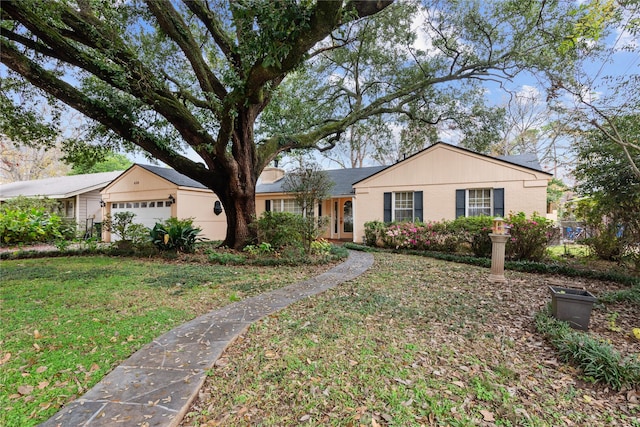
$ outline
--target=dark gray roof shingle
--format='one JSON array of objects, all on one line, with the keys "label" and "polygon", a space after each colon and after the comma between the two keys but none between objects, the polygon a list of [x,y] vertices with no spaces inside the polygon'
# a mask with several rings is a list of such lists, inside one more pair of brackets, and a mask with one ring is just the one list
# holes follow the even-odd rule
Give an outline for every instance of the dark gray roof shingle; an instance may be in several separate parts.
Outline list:
[{"label": "dark gray roof shingle", "polygon": [[180,173],[173,169],[164,167],[138,164],[137,165],[157,175],[166,180],[179,186],[206,189],[207,187],[200,183]]},{"label": "dark gray roof shingle", "polygon": [[[334,183],[331,193],[332,197],[344,195],[350,195],[354,192],[352,185],[356,182],[364,179],[386,168],[386,166],[375,166],[371,167],[327,170],[325,171]],[[258,184],[256,191],[258,194],[269,193],[280,193],[284,192],[282,186],[285,179],[281,179],[273,183],[265,184]]]},{"label": "dark gray roof shingle", "polygon": [[498,156],[495,158],[506,161],[510,163],[536,170],[540,171],[545,172],[542,168],[536,154],[532,153],[525,153],[527,154],[513,155]]}]

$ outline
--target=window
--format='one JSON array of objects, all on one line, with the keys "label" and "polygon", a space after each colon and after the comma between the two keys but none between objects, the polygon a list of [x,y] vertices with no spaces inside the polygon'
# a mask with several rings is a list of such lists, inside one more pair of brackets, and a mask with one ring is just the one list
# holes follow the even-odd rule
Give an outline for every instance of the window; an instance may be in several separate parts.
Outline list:
[{"label": "window", "polygon": [[68,200],[66,201],[65,202],[65,216],[69,218],[74,217],[74,202],[69,200]]},{"label": "window", "polygon": [[492,204],[491,189],[468,189],[466,216],[472,217],[485,215],[490,217],[492,214]]},{"label": "window", "polygon": [[156,207],[163,207],[164,203],[163,201],[157,201],[156,203]]},{"label": "window", "polygon": [[419,221],[423,220],[423,191],[415,191],[413,192],[388,192],[384,193],[384,222],[390,222],[395,221],[399,222],[404,221]]},{"label": "window", "polygon": [[398,192],[394,193],[393,192],[394,200],[393,204],[394,208],[393,215],[393,220],[398,222],[407,221],[413,221],[413,192]]},{"label": "window", "polygon": [[276,199],[271,201],[271,210],[274,212],[286,212],[298,214],[302,214],[302,210],[300,206],[296,202],[294,199]]},{"label": "window", "polygon": [[460,189],[455,191],[455,202],[456,206],[455,213],[456,218],[463,216],[479,216],[483,215],[492,216],[505,216],[505,197],[504,188],[484,188],[482,189]]}]

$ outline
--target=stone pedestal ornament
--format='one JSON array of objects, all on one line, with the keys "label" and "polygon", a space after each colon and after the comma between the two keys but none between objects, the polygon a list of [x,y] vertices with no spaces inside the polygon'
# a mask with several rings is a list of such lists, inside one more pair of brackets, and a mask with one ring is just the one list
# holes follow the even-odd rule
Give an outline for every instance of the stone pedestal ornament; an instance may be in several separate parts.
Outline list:
[{"label": "stone pedestal ornament", "polygon": [[492,243],[491,272],[488,278],[489,281],[495,283],[505,283],[507,281],[504,275],[504,269],[505,251],[506,243],[510,237],[505,227],[504,219],[498,217],[494,219],[492,231],[489,235],[491,239]]}]

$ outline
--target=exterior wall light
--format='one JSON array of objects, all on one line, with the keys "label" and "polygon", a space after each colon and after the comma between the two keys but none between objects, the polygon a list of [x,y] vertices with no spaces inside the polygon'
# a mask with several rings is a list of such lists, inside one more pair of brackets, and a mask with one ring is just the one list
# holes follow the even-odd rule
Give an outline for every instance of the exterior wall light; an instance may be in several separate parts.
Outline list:
[{"label": "exterior wall light", "polygon": [[99,203],[100,203],[100,207],[104,208],[105,206],[106,208],[106,203],[105,201],[101,199]]},{"label": "exterior wall light", "polygon": [[170,194],[168,198],[168,202],[169,206],[173,205],[175,203],[175,199],[173,195]]},{"label": "exterior wall light", "polygon": [[220,215],[222,212],[223,211],[222,206],[220,201],[215,201],[213,211],[215,215]]}]

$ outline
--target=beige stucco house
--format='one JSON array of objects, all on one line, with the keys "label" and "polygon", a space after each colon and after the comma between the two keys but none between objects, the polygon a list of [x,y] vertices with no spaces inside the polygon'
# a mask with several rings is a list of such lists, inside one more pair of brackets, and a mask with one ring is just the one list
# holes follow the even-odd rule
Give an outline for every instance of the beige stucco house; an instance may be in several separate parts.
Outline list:
[{"label": "beige stucco house", "polygon": [[[334,185],[329,198],[318,203],[315,209],[315,215],[330,217],[330,224],[325,234],[325,238],[362,242],[365,222],[376,220],[387,222],[409,220],[434,221],[454,219],[459,216],[488,215],[505,215],[511,212],[525,212],[528,216],[536,212],[544,215],[546,211],[546,187],[552,176],[542,170],[535,156],[509,156],[497,158],[477,153],[444,143],[438,143],[392,165],[326,171]],[[169,217],[194,218],[194,224],[202,228],[204,237],[213,240],[223,240],[226,232],[226,218],[214,193],[199,183],[171,169],[137,164],[128,169],[102,190],[105,214],[126,210],[136,213],[135,221],[151,227],[157,222]],[[300,212],[292,197],[283,190],[285,170],[269,167],[261,175],[256,190],[256,213],[259,217],[264,211]],[[104,239],[109,242],[112,237],[105,233]]]},{"label": "beige stucco house", "polygon": [[535,212],[544,216],[547,210],[547,185],[553,176],[542,170],[536,157],[531,155],[492,157],[443,143],[437,143],[408,158],[359,181],[353,183],[354,195],[354,240],[362,241],[364,234],[364,223],[375,220],[387,221],[416,220],[429,221],[450,220],[462,216],[492,215],[503,216],[511,212],[524,212],[528,217]]},{"label": "beige stucco house", "polygon": [[122,173],[122,171],[55,177],[42,179],[0,184],[0,202],[20,196],[32,198],[47,198],[59,201],[62,216],[77,223],[79,232],[92,233],[94,224],[102,222],[102,211],[100,202],[101,198],[100,191]]},{"label": "beige stucco house", "polygon": [[[194,225],[201,228],[203,237],[213,240],[223,240],[226,232],[226,217],[223,211],[214,208],[219,205],[219,199],[213,192],[198,182],[181,174],[173,169],[163,167],[135,164],[125,171],[102,190],[102,198],[104,206],[104,213],[114,215],[119,212],[130,211],[136,214],[133,222],[140,223],[151,228],[157,223],[174,216],[181,219],[193,218]],[[105,231],[102,236],[105,241],[114,241],[116,237]]]}]

